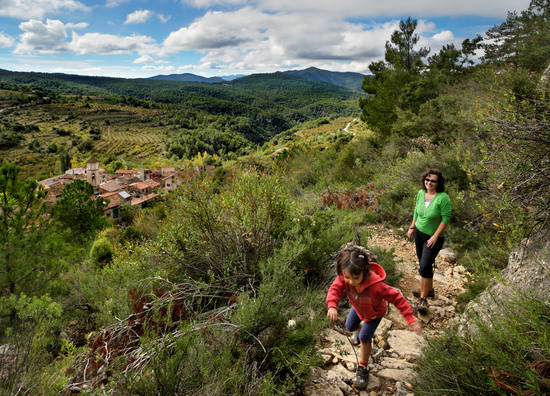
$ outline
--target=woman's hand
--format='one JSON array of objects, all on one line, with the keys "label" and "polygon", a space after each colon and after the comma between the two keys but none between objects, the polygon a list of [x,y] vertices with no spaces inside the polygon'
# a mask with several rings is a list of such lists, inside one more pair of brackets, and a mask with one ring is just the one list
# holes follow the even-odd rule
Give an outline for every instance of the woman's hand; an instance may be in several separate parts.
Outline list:
[{"label": "woman's hand", "polygon": [[414,228],[411,228],[409,229],[407,234],[409,239],[412,240],[414,236]]},{"label": "woman's hand", "polygon": [[417,320],[407,325],[409,326],[409,330],[413,331],[419,334],[423,333],[422,332],[422,326],[418,320]]},{"label": "woman's hand", "polygon": [[332,326],[335,323],[338,317],[338,310],[332,307],[328,309],[327,316],[330,320]]},{"label": "woman's hand", "polygon": [[432,247],[434,246],[438,238],[438,236],[434,236],[436,235],[432,236],[429,240],[428,238],[427,245],[427,246],[431,248]]}]

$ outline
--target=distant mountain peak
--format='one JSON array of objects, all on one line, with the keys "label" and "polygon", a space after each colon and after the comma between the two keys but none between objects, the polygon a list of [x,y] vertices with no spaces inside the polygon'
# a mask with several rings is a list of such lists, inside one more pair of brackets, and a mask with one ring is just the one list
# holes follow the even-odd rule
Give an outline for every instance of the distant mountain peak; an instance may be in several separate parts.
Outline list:
[{"label": "distant mountain peak", "polygon": [[150,79],[159,80],[177,81],[188,82],[195,82],[216,83],[226,81],[219,77],[205,77],[197,75],[190,73],[182,73],[180,74],[159,75],[148,78]]},{"label": "distant mountain peak", "polygon": [[358,91],[362,91],[362,83],[365,77],[364,74],[352,72],[335,72],[317,68],[312,66],[303,70],[291,70],[284,72],[284,73],[298,77],[314,80],[321,81],[342,87],[352,89]]}]

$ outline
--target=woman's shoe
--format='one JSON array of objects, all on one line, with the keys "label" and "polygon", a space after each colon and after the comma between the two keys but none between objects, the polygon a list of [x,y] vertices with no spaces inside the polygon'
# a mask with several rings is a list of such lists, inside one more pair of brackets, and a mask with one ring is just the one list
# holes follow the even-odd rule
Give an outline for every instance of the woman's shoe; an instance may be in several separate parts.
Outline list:
[{"label": "woman's shoe", "polygon": [[[435,298],[435,292],[433,288],[428,292],[427,297],[428,298]],[[413,290],[412,293],[414,297],[419,298],[420,298],[421,294],[420,290]]]},{"label": "woman's shoe", "polygon": [[356,372],[356,376],[353,385],[356,389],[364,389],[368,386],[369,376],[369,369],[362,365],[358,365]]},{"label": "woman's shoe", "polygon": [[426,299],[422,298],[421,297],[417,306],[417,310],[420,314],[424,315],[428,313],[428,303]]}]

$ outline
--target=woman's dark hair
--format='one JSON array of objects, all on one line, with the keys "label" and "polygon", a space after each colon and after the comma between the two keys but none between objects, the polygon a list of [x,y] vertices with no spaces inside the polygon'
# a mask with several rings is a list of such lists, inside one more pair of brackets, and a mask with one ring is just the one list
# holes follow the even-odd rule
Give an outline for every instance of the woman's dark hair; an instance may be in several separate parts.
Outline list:
[{"label": "woman's dark hair", "polygon": [[365,280],[368,276],[370,271],[369,256],[368,252],[365,249],[358,246],[354,246],[350,247],[347,247],[341,250],[336,260],[337,266],[336,265],[337,274],[341,276],[343,269],[347,270],[350,274],[355,275],[363,274]]},{"label": "woman's dark hair", "polygon": [[422,188],[424,191],[428,191],[427,190],[425,186],[425,178],[429,175],[437,175],[438,177],[438,181],[436,187],[436,192],[444,192],[445,190],[445,180],[443,176],[441,171],[437,169],[429,169],[429,170],[422,174],[421,179],[420,178]]}]

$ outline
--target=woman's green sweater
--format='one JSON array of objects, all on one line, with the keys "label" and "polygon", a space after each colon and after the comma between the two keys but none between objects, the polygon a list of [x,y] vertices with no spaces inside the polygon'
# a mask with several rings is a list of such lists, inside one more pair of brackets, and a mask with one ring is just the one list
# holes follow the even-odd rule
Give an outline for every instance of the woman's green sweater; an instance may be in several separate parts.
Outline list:
[{"label": "woman's green sweater", "polygon": [[425,204],[425,191],[421,189],[417,195],[413,218],[415,221],[415,225],[418,230],[429,235],[433,235],[442,221],[443,223],[448,225],[449,223],[451,212],[451,205],[449,196],[445,192],[437,193],[426,209]]}]

